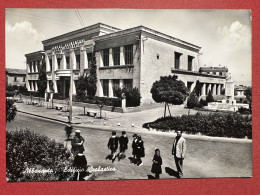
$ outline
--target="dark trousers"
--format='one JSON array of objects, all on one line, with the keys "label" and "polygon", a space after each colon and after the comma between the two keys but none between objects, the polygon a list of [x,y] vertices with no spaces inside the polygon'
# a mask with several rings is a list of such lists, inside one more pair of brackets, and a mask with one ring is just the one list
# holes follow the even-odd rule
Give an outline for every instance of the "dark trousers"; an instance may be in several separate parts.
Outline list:
[{"label": "dark trousers", "polygon": [[183,173],[183,160],[185,159],[181,158],[177,158],[179,157],[174,156],[175,160],[175,162],[178,173],[182,175]]},{"label": "dark trousers", "polygon": [[159,179],[160,178],[159,173],[155,173],[155,179]]}]

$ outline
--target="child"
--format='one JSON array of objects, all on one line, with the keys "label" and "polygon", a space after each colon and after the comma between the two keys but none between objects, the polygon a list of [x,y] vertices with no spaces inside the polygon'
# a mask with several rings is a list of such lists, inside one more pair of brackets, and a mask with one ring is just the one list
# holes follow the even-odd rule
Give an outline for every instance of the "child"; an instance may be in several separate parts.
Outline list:
[{"label": "child", "polygon": [[133,136],[132,149],[133,149],[132,153],[133,157],[133,161],[131,161],[135,163],[136,159],[137,151],[137,134],[134,134]]},{"label": "child", "polygon": [[111,150],[111,155],[113,161],[115,158],[115,154],[118,147],[118,137],[116,136],[116,132],[114,131],[113,130],[112,135],[109,140],[107,145],[110,150]]},{"label": "child", "polygon": [[76,156],[75,156],[73,165],[78,171],[75,172],[74,179],[75,180],[83,181],[85,176],[86,176],[87,165],[87,161],[85,155],[83,153],[84,149],[82,148],[80,148],[79,151]]},{"label": "child", "polygon": [[120,157],[118,158],[125,158],[125,150],[129,149],[128,148],[128,137],[126,136],[126,132],[124,131],[122,131],[122,135],[119,139],[120,148],[120,152],[118,156]]},{"label": "child", "polygon": [[143,165],[141,158],[142,157],[146,156],[145,155],[145,150],[144,152],[145,148],[144,150],[144,144],[140,135],[137,137],[136,147],[137,149],[136,155],[137,159],[137,165],[139,166]]},{"label": "child", "polygon": [[155,178],[158,179],[159,179],[159,174],[163,173],[162,172],[162,168],[161,167],[162,163],[162,159],[160,155],[160,151],[157,147],[155,150],[155,154],[153,159],[153,163],[152,167],[151,172],[155,174]]}]

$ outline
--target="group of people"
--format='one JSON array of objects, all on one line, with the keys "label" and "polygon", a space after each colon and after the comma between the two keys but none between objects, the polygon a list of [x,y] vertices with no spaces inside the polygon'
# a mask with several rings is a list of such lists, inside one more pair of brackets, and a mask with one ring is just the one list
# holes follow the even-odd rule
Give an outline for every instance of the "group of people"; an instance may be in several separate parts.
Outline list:
[{"label": "group of people", "polygon": [[[126,157],[125,153],[128,148],[129,139],[128,138],[125,131],[122,131],[122,134],[119,138],[114,130],[111,137],[110,136],[107,146],[109,150],[110,148],[112,162],[114,162],[115,158],[123,159]],[[185,156],[186,148],[186,140],[182,136],[182,132],[177,130],[177,136],[174,138],[172,150],[172,154],[174,157],[175,162],[178,173],[178,178],[183,177],[183,161]],[[74,166],[82,169],[86,169],[87,165],[87,161],[85,156],[83,155],[84,149],[83,142],[84,144],[84,138],[80,134],[80,130],[75,130],[75,135],[72,140],[71,143],[72,146],[71,151],[75,158],[74,162]],[[145,152],[144,143],[140,135],[134,134],[132,144],[132,152],[133,158],[132,156],[131,162],[139,166],[143,165],[141,157],[145,157]],[[155,178],[158,179],[160,178],[160,174],[162,174],[162,169],[161,167],[163,162],[161,157],[159,148],[155,148],[155,153],[152,162],[153,162],[151,172],[155,174]],[[77,173],[79,174],[74,176],[79,178],[79,180],[83,179],[84,173]],[[119,146],[119,152],[117,155],[116,153]]]},{"label": "group of people", "polygon": [[[128,144],[129,140],[127,136],[125,131],[122,131],[122,135],[119,137],[116,136],[116,132],[114,131],[113,130],[112,135],[109,139],[107,146],[111,151],[111,155],[112,161],[113,163],[117,155],[118,159],[125,158],[125,152],[128,148]],[[133,157],[131,162],[132,162],[137,165],[140,166],[142,165],[142,161],[141,158],[145,156],[145,150],[143,141],[140,135],[134,134],[133,137],[132,148],[133,152],[132,150]],[[119,148],[120,152],[116,155],[116,152],[118,148],[118,142],[119,144]]]}]

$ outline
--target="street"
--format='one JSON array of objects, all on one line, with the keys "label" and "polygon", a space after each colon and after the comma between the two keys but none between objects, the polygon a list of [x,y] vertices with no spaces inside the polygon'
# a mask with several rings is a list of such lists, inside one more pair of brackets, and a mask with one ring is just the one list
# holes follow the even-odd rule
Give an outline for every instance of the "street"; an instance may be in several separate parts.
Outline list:
[{"label": "street", "polygon": [[[128,149],[126,152],[126,158],[119,161],[116,159],[114,163],[105,158],[111,153],[107,148],[107,144],[108,140],[111,135],[111,132],[102,129],[98,130],[89,128],[81,128],[81,134],[85,140],[84,146],[88,164],[94,167],[106,167],[110,166],[115,168],[116,172],[94,172],[94,176],[90,179],[99,180],[122,179],[144,179],[151,178],[152,172],[151,174],[152,161],[154,153],[154,148],[158,147],[161,151],[161,155],[163,162],[162,168],[163,172],[160,177],[164,179],[169,178],[176,178],[173,171],[176,170],[173,156],[171,154],[172,145],[173,141],[173,137],[162,135],[149,134],[145,133],[140,133],[144,142],[145,152],[145,156],[143,159],[143,166],[138,166],[131,164],[128,158],[132,156],[132,150],[131,146],[133,133],[127,133],[129,140]],[[235,143],[199,140],[200,139],[187,139],[187,151],[184,163],[184,178],[202,178],[225,177],[251,177],[252,173],[252,143]],[[15,120],[10,123],[7,123],[6,128],[8,130],[13,130],[28,127],[33,131],[47,136],[50,138],[66,144],[69,148],[71,143],[66,141],[66,135],[64,130],[65,124],[60,123],[32,116],[18,112]],[[118,131],[116,135],[120,136],[122,132]],[[70,136],[73,137],[74,133]]]}]

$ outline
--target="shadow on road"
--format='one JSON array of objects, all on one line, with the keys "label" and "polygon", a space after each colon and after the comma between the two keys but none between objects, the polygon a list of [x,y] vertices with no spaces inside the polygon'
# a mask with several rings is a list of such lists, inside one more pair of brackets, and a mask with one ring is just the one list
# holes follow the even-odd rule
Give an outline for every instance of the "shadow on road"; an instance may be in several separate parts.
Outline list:
[{"label": "shadow on road", "polygon": [[147,175],[148,179],[157,179],[155,177],[151,175]]},{"label": "shadow on road", "polygon": [[169,167],[165,167],[165,172],[169,174],[171,176],[175,176],[173,177],[179,178],[179,176],[178,172]]}]

